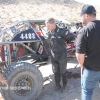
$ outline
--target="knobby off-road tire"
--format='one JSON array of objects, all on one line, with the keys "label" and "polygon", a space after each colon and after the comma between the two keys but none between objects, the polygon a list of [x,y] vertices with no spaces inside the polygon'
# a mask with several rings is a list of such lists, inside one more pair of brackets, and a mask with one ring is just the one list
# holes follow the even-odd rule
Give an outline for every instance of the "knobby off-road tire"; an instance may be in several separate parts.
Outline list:
[{"label": "knobby off-road tire", "polygon": [[34,100],[39,96],[42,91],[43,85],[43,78],[41,73],[36,66],[28,63],[22,62],[21,63],[17,63],[10,66],[3,72],[3,76],[4,76],[8,83],[9,87],[8,89],[3,88],[1,89],[1,93],[2,95],[5,100]]}]

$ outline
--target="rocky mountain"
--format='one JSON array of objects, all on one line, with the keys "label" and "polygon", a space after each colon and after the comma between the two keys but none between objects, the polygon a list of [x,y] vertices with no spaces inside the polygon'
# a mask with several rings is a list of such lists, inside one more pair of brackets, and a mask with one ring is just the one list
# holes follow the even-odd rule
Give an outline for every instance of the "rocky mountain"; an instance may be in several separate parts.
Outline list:
[{"label": "rocky mountain", "polygon": [[[81,19],[80,15],[78,13],[83,5],[82,3],[77,2],[74,0],[0,0],[0,27],[4,27],[9,25],[10,24],[15,22],[16,21],[22,20],[39,19],[46,19],[50,17],[53,17],[59,20],[61,20],[65,22],[73,22],[80,21]],[[96,7],[98,10],[98,16],[100,15],[100,11],[99,9],[100,7]]]}]

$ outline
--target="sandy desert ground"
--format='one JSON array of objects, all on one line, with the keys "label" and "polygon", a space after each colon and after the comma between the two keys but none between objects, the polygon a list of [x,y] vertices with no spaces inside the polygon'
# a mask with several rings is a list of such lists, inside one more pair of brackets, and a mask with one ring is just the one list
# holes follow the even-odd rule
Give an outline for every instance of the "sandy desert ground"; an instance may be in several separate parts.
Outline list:
[{"label": "sandy desert ground", "polygon": [[[75,66],[77,65],[77,61],[76,59],[72,59],[70,60],[69,60],[67,65],[68,75],[68,91],[67,91],[64,93],[60,92],[62,91],[60,90],[56,92],[53,91],[55,85],[54,82],[54,76],[52,70],[51,64],[43,66],[39,68],[42,73],[43,76],[45,80],[44,82],[44,86],[43,90],[41,94],[38,98],[37,100],[81,100],[81,93],[80,80],[81,82],[80,75],[80,68],[78,65],[76,69]],[[94,91],[93,100],[100,100],[100,95],[99,97],[100,93],[100,89],[98,84],[97,84]],[[3,100],[2,96],[0,96],[1,97],[0,100]]]}]

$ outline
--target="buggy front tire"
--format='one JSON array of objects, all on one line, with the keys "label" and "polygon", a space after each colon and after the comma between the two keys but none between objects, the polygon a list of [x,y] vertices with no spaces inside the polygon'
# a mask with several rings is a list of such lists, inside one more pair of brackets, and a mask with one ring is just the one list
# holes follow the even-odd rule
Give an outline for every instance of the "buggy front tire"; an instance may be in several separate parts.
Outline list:
[{"label": "buggy front tire", "polygon": [[9,86],[9,88],[8,89],[2,88],[1,95],[2,93],[2,95],[5,100],[34,100],[39,96],[42,91],[43,85],[43,78],[41,73],[38,68],[34,65],[28,63],[22,62],[21,63],[17,63],[8,67],[4,72],[3,75],[7,81]]}]

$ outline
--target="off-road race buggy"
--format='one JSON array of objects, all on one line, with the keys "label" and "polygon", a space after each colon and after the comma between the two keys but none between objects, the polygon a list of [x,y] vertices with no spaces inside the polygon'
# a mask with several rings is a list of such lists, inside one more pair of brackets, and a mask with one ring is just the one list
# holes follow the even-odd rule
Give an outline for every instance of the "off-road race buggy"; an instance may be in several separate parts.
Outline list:
[{"label": "off-road race buggy", "polygon": [[[49,57],[50,45],[50,41],[46,38],[45,29],[45,20],[29,20],[27,21],[21,21],[17,22],[9,27],[4,29],[0,32],[0,70],[6,80],[7,80],[9,87],[7,88],[1,84],[0,87],[1,93],[5,100],[34,100],[39,96],[42,91],[43,85],[43,78],[41,73],[38,68],[38,66],[40,66],[44,64],[48,64],[50,62]],[[71,48],[71,52],[74,51],[74,47],[73,43],[72,43],[70,48],[67,48],[67,50],[70,50]]]}]

